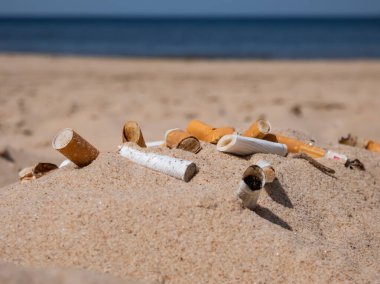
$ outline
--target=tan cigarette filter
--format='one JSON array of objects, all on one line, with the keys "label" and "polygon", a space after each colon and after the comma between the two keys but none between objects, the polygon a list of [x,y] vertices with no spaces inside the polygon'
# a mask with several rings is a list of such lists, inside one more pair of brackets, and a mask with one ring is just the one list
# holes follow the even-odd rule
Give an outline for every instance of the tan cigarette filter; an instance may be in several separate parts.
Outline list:
[{"label": "tan cigarette filter", "polygon": [[124,124],[122,135],[123,141],[124,142],[133,142],[140,146],[145,148],[146,144],[142,134],[141,128],[139,126],[137,122],[133,121],[129,121]]},{"label": "tan cigarette filter", "polygon": [[188,133],[182,130],[178,129],[173,129],[166,132],[166,146],[171,149],[180,149],[194,153],[198,153],[201,149],[201,146],[199,140],[195,137]]},{"label": "tan cigarette filter", "polygon": [[373,141],[369,141],[366,148],[370,151],[380,153],[380,144],[376,142]]},{"label": "tan cigarette filter", "polygon": [[235,129],[231,127],[225,127],[215,128],[202,122],[198,120],[191,120],[187,127],[187,132],[192,135],[198,139],[209,143],[216,144],[223,136],[234,133]]},{"label": "tan cigarette filter", "polygon": [[249,137],[262,139],[263,138],[270,132],[271,128],[269,121],[265,120],[258,120],[252,124],[243,134],[243,136]]},{"label": "tan cigarette filter", "polygon": [[309,145],[303,142],[296,139],[283,136],[279,135],[269,134],[264,137],[265,140],[269,140],[270,141],[284,144],[287,146],[288,152],[293,153],[305,153],[314,158],[318,158],[323,157],[326,155],[326,151],[324,149],[311,145]]},{"label": "tan cigarette filter", "polygon": [[98,157],[99,151],[93,146],[73,130],[69,128],[65,128],[59,132],[53,140],[52,144],[53,148],[58,151],[79,167],[83,167],[88,165]]}]

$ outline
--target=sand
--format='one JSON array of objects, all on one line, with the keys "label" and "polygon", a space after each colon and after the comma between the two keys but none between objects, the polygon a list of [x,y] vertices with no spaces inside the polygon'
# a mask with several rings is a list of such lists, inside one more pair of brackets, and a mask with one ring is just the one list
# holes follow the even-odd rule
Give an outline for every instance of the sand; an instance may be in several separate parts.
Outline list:
[{"label": "sand", "polygon": [[[24,266],[42,276],[49,269],[67,269],[82,269],[126,279],[175,283],[330,282],[346,281],[376,282],[380,274],[379,247],[380,243],[379,208],[380,156],[361,149],[336,144],[337,139],[348,132],[379,140],[378,109],[380,102],[377,92],[380,82],[380,62],[275,62],[127,60],[65,58],[26,56],[0,56],[1,143],[39,158],[41,154],[58,161],[65,159],[51,149],[51,140],[60,128],[71,127],[101,150],[99,157],[90,165],[81,169],[70,166],[55,171],[37,180],[23,184],[17,182],[0,189],[0,260]],[[203,149],[197,154],[158,147],[150,151],[195,161],[200,171],[188,184],[134,164],[116,154],[124,121],[130,119],[140,121],[146,141],[161,139],[168,128],[185,127],[189,119],[196,117],[215,125],[231,125],[242,129],[259,115],[264,115],[285,134],[305,140],[314,139],[318,144],[360,160],[365,164],[366,171],[345,168],[342,164],[326,159],[319,160],[336,171],[334,176],[326,175],[303,160],[264,154],[257,154],[243,158],[217,152],[214,145],[202,143]],[[259,207],[253,211],[242,208],[235,192],[244,170],[260,158],[272,162],[278,179],[264,189],[259,199]]]}]

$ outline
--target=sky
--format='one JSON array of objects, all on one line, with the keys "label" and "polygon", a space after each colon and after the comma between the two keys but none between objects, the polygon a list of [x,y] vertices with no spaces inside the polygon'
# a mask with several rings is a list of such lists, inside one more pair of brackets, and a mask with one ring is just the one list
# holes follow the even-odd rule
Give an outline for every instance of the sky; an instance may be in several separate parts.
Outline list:
[{"label": "sky", "polygon": [[220,15],[247,16],[268,16],[266,15],[279,16],[296,15],[300,16],[357,15],[361,16],[370,15],[375,15],[380,16],[380,0],[189,0],[76,0],[0,0],[0,15],[97,15],[142,16],[180,16],[184,15],[193,16],[212,15],[216,16]]}]

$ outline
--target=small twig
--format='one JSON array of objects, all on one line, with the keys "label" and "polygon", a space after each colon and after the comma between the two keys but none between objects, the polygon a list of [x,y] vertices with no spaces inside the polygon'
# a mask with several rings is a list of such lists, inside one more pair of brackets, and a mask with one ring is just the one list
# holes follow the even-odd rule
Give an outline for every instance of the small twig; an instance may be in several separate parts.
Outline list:
[{"label": "small twig", "polygon": [[318,162],[314,159],[305,153],[298,153],[293,156],[293,158],[302,159],[303,159],[307,161],[312,165],[321,171],[326,174],[335,174],[335,170],[328,167]]}]

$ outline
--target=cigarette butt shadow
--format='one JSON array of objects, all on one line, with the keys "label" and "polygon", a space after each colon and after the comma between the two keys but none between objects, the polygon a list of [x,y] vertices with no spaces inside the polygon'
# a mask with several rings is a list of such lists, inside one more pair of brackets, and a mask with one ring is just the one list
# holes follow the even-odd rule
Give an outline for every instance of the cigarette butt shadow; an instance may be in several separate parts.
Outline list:
[{"label": "cigarette butt shadow", "polygon": [[292,231],[293,231],[291,226],[288,223],[272,212],[267,208],[257,205],[257,207],[253,210],[256,214],[265,219],[269,221],[274,224],[278,225],[287,230]]},{"label": "cigarette butt shadow", "polygon": [[278,179],[276,179],[271,183],[269,183],[265,185],[265,189],[268,194],[272,199],[274,201],[284,206],[289,208],[293,208],[294,207],[292,203],[284,189]]}]

